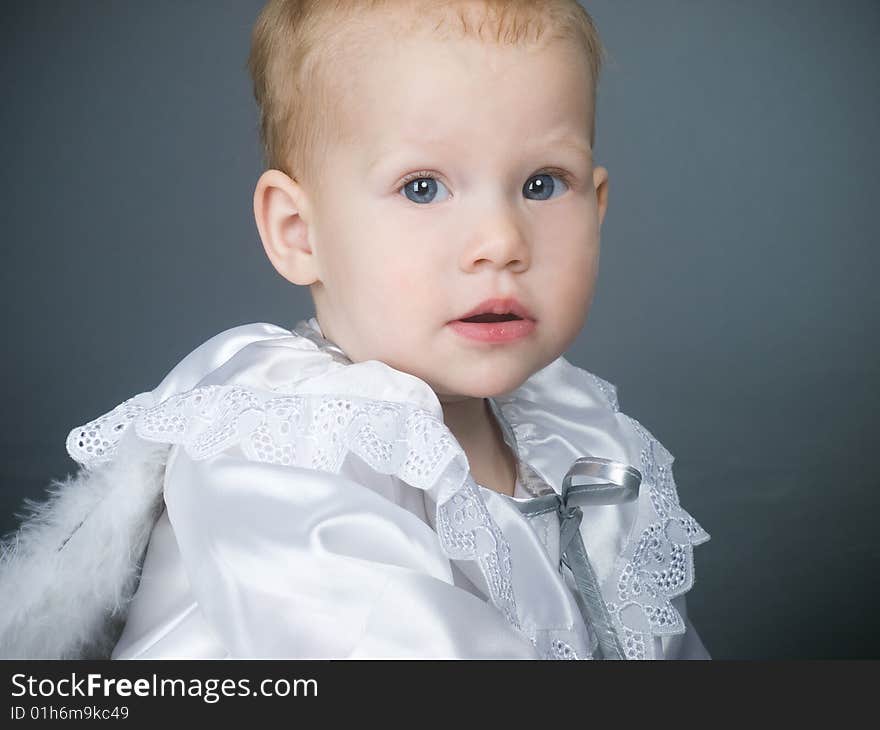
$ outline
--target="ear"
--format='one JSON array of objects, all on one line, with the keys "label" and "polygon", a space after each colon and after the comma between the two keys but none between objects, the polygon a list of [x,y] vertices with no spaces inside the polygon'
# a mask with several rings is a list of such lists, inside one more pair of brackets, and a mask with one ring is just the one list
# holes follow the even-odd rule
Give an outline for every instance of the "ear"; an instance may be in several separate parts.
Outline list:
[{"label": "ear", "polygon": [[266,253],[274,268],[287,280],[297,285],[309,285],[317,281],[317,262],[309,242],[309,222],[310,214],[307,197],[302,187],[283,172],[273,169],[265,171],[258,180],[254,195],[254,212],[256,224]]},{"label": "ear", "polygon": [[600,228],[604,219],[608,203],[608,180],[609,176],[606,168],[599,166],[595,166],[593,172],[593,180],[597,195],[599,222]]}]

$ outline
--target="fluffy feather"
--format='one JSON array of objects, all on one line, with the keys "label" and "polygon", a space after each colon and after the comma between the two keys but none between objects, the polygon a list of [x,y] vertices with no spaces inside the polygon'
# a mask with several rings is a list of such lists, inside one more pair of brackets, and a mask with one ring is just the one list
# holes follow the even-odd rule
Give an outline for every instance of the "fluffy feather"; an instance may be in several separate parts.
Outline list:
[{"label": "fluffy feather", "polygon": [[129,603],[138,583],[143,558],[153,526],[161,511],[163,480],[169,445],[142,441],[132,429],[124,435],[112,460],[92,468],[82,467],[78,473],[63,480],[52,480],[48,488],[49,498],[43,503],[25,500],[27,510],[20,528],[0,544],[0,658],[62,659],[108,658],[124,625]]}]

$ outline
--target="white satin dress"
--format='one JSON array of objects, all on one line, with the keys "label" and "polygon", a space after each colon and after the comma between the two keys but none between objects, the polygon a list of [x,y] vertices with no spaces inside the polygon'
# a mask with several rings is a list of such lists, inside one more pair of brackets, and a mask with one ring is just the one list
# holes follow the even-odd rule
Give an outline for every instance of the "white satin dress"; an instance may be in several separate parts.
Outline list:
[{"label": "white satin dress", "polygon": [[685,595],[694,582],[693,547],[710,537],[679,504],[668,453],[642,425],[619,411],[614,386],[560,357],[511,393],[488,400],[519,463],[513,499],[475,484],[462,449],[444,424],[439,400],[424,381],[374,360],[352,364],[338,347],[324,339],[315,317],[290,330],[267,324],[244,325],[219,334],[192,352],[152,391],[126,402],[138,437],[170,444],[164,479],[164,509],[152,532],[140,581],[112,658],[429,658],[590,659],[596,651],[597,637],[584,620],[571,574],[560,571],[559,528],[555,513],[525,518],[513,502],[560,490],[563,475],[578,456],[595,455],[634,465],[643,475],[637,501],[586,508],[580,530],[612,621],[628,659],[706,659],[710,658],[686,613]]}]

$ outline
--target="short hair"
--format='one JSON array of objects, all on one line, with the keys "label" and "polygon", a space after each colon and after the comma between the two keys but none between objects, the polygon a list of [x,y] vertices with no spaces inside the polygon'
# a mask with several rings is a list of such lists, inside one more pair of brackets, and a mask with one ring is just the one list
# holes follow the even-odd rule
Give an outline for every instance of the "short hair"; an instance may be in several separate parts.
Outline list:
[{"label": "short hair", "polygon": [[[557,40],[571,41],[583,51],[590,84],[589,140],[592,148],[595,141],[595,114],[598,79],[603,61],[604,50],[592,18],[576,0],[269,0],[261,11],[253,29],[248,65],[259,113],[259,129],[265,167],[280,170],[293,179],[319,185],[319,168],[332,141],[345,139],[352,132],[345,111],[345,82],[338,63],[369,55],[369,39],[353,37],[345,29],[358,26],[359,13],[400,8],[408,11],[394,17],[397,29],[405,17],[411,22],[403,31],[428,30],[436,35],[453,33],[510,45]],[[484,39],[484,27],[494,34]]]}]

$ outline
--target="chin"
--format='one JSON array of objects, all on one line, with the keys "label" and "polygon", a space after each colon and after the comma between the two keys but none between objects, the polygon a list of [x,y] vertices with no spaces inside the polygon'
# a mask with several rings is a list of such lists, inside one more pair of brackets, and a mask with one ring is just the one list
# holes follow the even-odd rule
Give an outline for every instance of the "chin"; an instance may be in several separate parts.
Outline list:
[{"label": "chin", "polygon": [[521,386],[532,372],[501,372],[497,371],[480,376],[472,373],[459,379],[455,382],[448,384],[451,390],[461,396],[476,398],[488,398],[503,395]]}]

